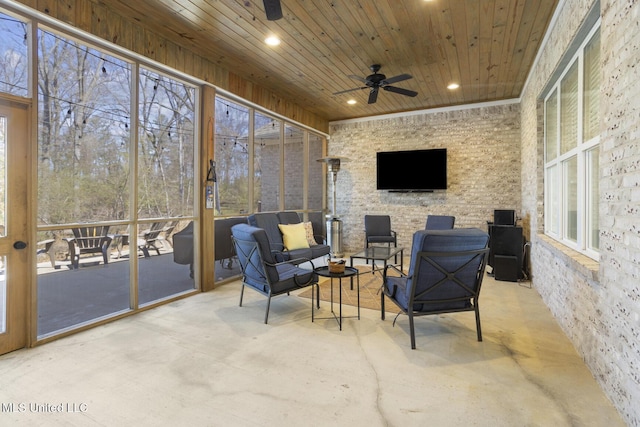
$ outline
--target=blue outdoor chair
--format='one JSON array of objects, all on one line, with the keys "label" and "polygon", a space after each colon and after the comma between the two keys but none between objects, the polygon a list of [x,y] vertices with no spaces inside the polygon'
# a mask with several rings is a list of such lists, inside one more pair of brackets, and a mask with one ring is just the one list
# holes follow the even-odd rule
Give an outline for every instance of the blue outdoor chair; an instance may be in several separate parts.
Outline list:
[{"label": "blue outdoor chair", "polygon": [[442,230],[453,229],[455,221],[455,216],[438,215],[428,215],[426,221],[425,230]]},{"label": "blue outdoor chair", "polygon": [[487,246],[489,237],[486,233],[478,229],[453,229],[449,230],[422,230],[414,233],[411,259],[408,274],[400,277],[389,276],[385,268],[383,291],[381,295],[381,319],[385,320],[385,296],[401,309],[399,314],[408,314],[412,349],[416,349],[415,342],[414,317],[433,314],[469,311],[475,311],[478,342],[482,340],[478,300],[489,250]]},{"label": "blue outdoor chair", "polygon": [[242,306],[244,288],[249,287],[268,297],[264,324],[268,322],[269,309],[272,296],[276,296],[306,287],[316,285],[316,291],[317,303],[319,308],[319,296],[318,279],[314,271],[297,267],[300,263],[309,262],[314,267],[309,259],[293,259],[282,262],[276,262],[270,247],[268,238],[264,229],[244,224],[238,224],[231,227],[232,236],[237,255],[242,271],[242,287],[239,306]]}]

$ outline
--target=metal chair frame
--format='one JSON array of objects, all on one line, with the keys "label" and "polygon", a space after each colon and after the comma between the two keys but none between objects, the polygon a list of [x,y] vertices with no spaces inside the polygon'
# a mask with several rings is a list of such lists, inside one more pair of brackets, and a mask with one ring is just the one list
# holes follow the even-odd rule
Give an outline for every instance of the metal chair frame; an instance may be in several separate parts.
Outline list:
[{"label": "metal chair frame", "polygon": [[[316,285],[317,303],[319,309],[319,290],[317,277],[315,274],[311,275],[310,280],[305,282],[298,282],[298,276],[293,276],[296,288],[290,288],[284,289],[278,292],[273,292],[273,286],[278,283],[272,282],[268,274],[266,274],[265,267],[276,267],[289,264],[295,266],[304,262],[309,262],[313,269],[313,264],[311,260],[299,258],[277,263],[270,263],[265,261],[259,250],[257,242],[253,241],[242,240],[232,236],[238,258],[242,271],[242,285],[240,297],[239,306],[242,307],[244,290],[247,286],[268,297],[264,323],[267,324],[272,297],[286,293],[288,296],[291,291],[309,286]],[[248,279],[265,283],[266,292],[248,284]],[[248,271],[254,271],[258,274],[250,277]],[[257,254],[257,258],[260,262],[255,261],[254,254]],[[306,269],[304,273],[309,273]]]}]

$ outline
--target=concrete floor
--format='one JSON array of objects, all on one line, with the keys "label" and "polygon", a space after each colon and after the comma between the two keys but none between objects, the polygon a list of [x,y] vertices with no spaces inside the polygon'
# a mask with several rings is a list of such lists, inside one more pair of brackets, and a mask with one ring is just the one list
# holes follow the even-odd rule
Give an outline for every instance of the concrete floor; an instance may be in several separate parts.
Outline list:
[{"label": "concrete floor", "polygon": [[[477,343],[473,312],[419,318],[416,323],[417,350],[410,350],[407,317],[401,316],[393,328],[393,314],[383,322],[378,312],[363,308],[361,320],[347,319],[341,332],[332,318],[311,322],[310,300],[295,295],[274,297],[268,326],[262,323],[266,299],[255,292],[246,291],[244,307],[238,307],[239,289],[238,282],[38,347],[0,356],[0,425],[137,426],[475,426],[622,426],[623,422],[533,289],[486,277],[480,301],[484,341]],[[345,306],[345,315],[355,309]],[[329,311],[325,302],[320,311]]]}]

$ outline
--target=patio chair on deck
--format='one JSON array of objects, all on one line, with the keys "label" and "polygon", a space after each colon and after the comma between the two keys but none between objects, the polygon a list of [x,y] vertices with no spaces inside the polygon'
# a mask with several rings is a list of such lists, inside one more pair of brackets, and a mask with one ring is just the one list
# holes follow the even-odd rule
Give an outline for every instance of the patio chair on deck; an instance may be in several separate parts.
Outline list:
[{"label": "patio chair on deck", "polygon": [[162,239],[160,238],[160,234],[165,231],[166,222],[155,222],[151,224],[150,229],[143,232],[138,240],[138,247],[143,253],[145,258],[150,258],[149,249],[154,249],[160,256],[160,249],[158,246],[158,244],[162,245]]},{"label": "patio chair on deck", "polygon": [[109,249],[112,239],[108,234],[109,226],[90,226],[86,227],[81,227],[71,228],[75,238],[68,239],[69,252],[73,268],[78,270],[80,255],[87,254],[102,253],[104,264],[108,264],[109,258]]},{"label": "patio chair on deck", "polygon": [[171,221],[168,225],[164,227],[162,231],[164,235],[164,236],[161,240],[163,246],[165,242],[169,244],[169,246],[173,247],[172,240],[170,238],[175,229],[178,225],[180,221],[181,220],[173,220],[175,221]]}]

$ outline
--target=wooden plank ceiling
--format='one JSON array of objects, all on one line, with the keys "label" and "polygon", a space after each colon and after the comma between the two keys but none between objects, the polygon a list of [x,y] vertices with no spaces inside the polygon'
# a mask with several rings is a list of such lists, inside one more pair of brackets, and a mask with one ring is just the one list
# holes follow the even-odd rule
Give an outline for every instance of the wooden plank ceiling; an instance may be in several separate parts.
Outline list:
[{"label": "wooden plank ceiling", "polygon": [[[119,13],[137,20],[170,39],[189,48],[234,73],[280,95],[329,120],[336,120],[454,105],[517,98],[520,94],[558,0],[282,0],[283,18],[274,22],[266,19],[262,0],[109,0],[102,3]],[[414,77],[392,85],[419,93],[415,98],[381,90],[376,104],[367,104],[369,89],[337,95],[332,93],[364,85],[348,75],[367,77],[370,64],[382,64],[380,72],[390,77],[405,73]],[[283,40],[278,47],[268,47],[263,40],[272,33]],[[461,84],[458,90],[446,89],[452,81]],[[348,99],[356,99],[356,105],[347,105]]]}]

